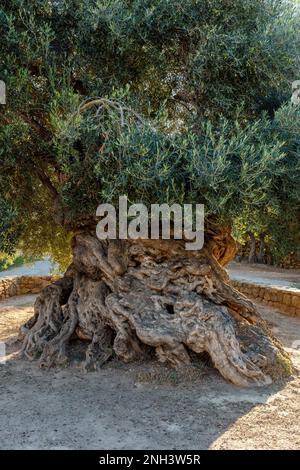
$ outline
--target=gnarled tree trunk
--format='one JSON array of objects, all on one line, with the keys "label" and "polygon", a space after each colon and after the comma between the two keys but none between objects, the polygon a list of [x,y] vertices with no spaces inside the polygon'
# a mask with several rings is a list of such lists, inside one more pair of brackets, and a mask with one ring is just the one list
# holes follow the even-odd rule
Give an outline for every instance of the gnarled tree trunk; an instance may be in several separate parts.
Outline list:
[{"label": "gnarled tree trunk", "polygon": [[36,300],[34,317],[21,329],[24,336],[23,351],[28,358],[39,358],[40,365],[46,367],[67,361],[67,347],[70,339],[76,336],[88,343],[85,364],[85,369],[93,369],[107,361],[113,353],[126,362],[155,351],[159,360],[175,367],[190,363],[191,359],[190,350],[195,353],[208,352],[215,366],[226,379],[238,385],[256,384],[261,385],[271,383],[271,378],[288,373],[290,369],[289,357],[277,340],[273,338],[251,302],[231,286],[226,272],[221,266],[235,255],[234,243],[228,231],[210,234],[203,250],[197,252],[185,251],[183,242],[172,240],[99,241],[92,231],[79,233],[73,238],[73,263],[62,279],[45,288]]}]

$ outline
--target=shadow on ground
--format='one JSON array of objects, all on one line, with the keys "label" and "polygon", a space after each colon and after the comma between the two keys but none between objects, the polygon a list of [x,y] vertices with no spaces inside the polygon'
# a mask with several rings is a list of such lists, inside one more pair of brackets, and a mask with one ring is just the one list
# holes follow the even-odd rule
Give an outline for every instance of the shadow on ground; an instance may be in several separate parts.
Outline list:
[{"label": "shadow on ground", "polygon": [[154,362],[125,365],[115,360],[98,372],[85,374],[75,364],[71,368],[45,370],[38,369],[37,364],[18,359],[14,353],[20,346],[15,342],[18,326],[32,314],[33,295],[0,302],[0,340],[7,342],[7,362],[0,365],[0,400],[1,414],[0,419],[1,431],[0,448],[5,449],[170,449],[244,449],[299,448],[299,377],[294,377],[288,381],[261,388],[241,389],[225,382],[216,371],[205,365],[191,375],[178,374]]}]

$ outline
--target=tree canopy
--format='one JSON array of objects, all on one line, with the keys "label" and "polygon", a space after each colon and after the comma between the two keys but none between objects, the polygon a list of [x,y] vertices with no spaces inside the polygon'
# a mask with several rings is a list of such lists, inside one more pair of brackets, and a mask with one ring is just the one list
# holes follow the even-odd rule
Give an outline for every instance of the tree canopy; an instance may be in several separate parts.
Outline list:
[{"label": "tree canopy", "polygon": [[278,239],[282,239],[282,228],[288,226],[293,241],[299,232],[300,172],[299,132],[300,128],[300,107],[290,103],[292,81],[300,78],[300,56],[299,11],[292,2],[268,0],[97,0],[79,1],[2,0],[0,10],[0,77],[7,85],[7,103],[0,108],[0,199],[1,221],[0,250],[11,250],[19,240],[34,251],[63,253],[65,230],[73,230],[94,215],[99,202],[115,202],[120,195],[127,194],[130,201],[147,203],[178,202],[204,203],[208,217],[231,224],[238,217],[248,221],[254,220],[277,229]]}]

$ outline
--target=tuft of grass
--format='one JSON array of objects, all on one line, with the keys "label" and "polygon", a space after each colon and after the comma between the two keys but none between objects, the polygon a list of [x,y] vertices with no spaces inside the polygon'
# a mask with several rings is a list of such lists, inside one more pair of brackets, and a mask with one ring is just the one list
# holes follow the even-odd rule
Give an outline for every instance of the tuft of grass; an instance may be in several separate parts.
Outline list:
[{"label": "tuft of grass", "polygon": [[19,255],[20,256],[16,256],[12,264],[12,267],[18,267],[22,266],[25,262],[25,258],[23,256]]},{"label": "tuft of grass", "polygon": [[277,353],[276,357],[272,365],[271,365],[263,371],[270,376],[274,381],[284,379],[286,379],[292,375],[294,371],[293,365],[289,354],[287,354]]},{"label": "tuft of grass", "polygon": [[182,384],[191,383],[196,382],[202,379],[205,374],[205,367],[204,363],[201,368],[199,363],[196,367],[193,363],[192,364],[183,366],[173,369],[166,367],[161,367],[157,366],[149,370],[141,371],[136,374],[136,381],[140,383],[145,383],[159,385],[169,385],[176,386]]}]

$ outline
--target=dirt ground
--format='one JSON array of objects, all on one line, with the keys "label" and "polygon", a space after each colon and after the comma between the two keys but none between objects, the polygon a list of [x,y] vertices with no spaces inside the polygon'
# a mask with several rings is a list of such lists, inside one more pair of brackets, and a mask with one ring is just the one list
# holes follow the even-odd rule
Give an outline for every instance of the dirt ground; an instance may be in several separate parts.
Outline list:
[{"label": "dirt ground", "polygon": [[[217,372],[206,364],[176,372],[154,363],[124,365],[115,360],[98,372],[85,374],[76,363],[71,368],[42,371],[37,365],[17,358],[16,352],[20,345],[16,341],[18,327],[32,315],[34,296],[23,296],[0,302],[0,341],[6,342],[6,355],[0,364],[0,424],[1,430],[0,449],[180,449],[300,449],[300,379],[297,372],[289,381],[279,383],[263,388],[240,389],[225,382]],[[292,355],[295,366],[300,370],[300,319],[288,317],[262,306],[261,310]]]}]

